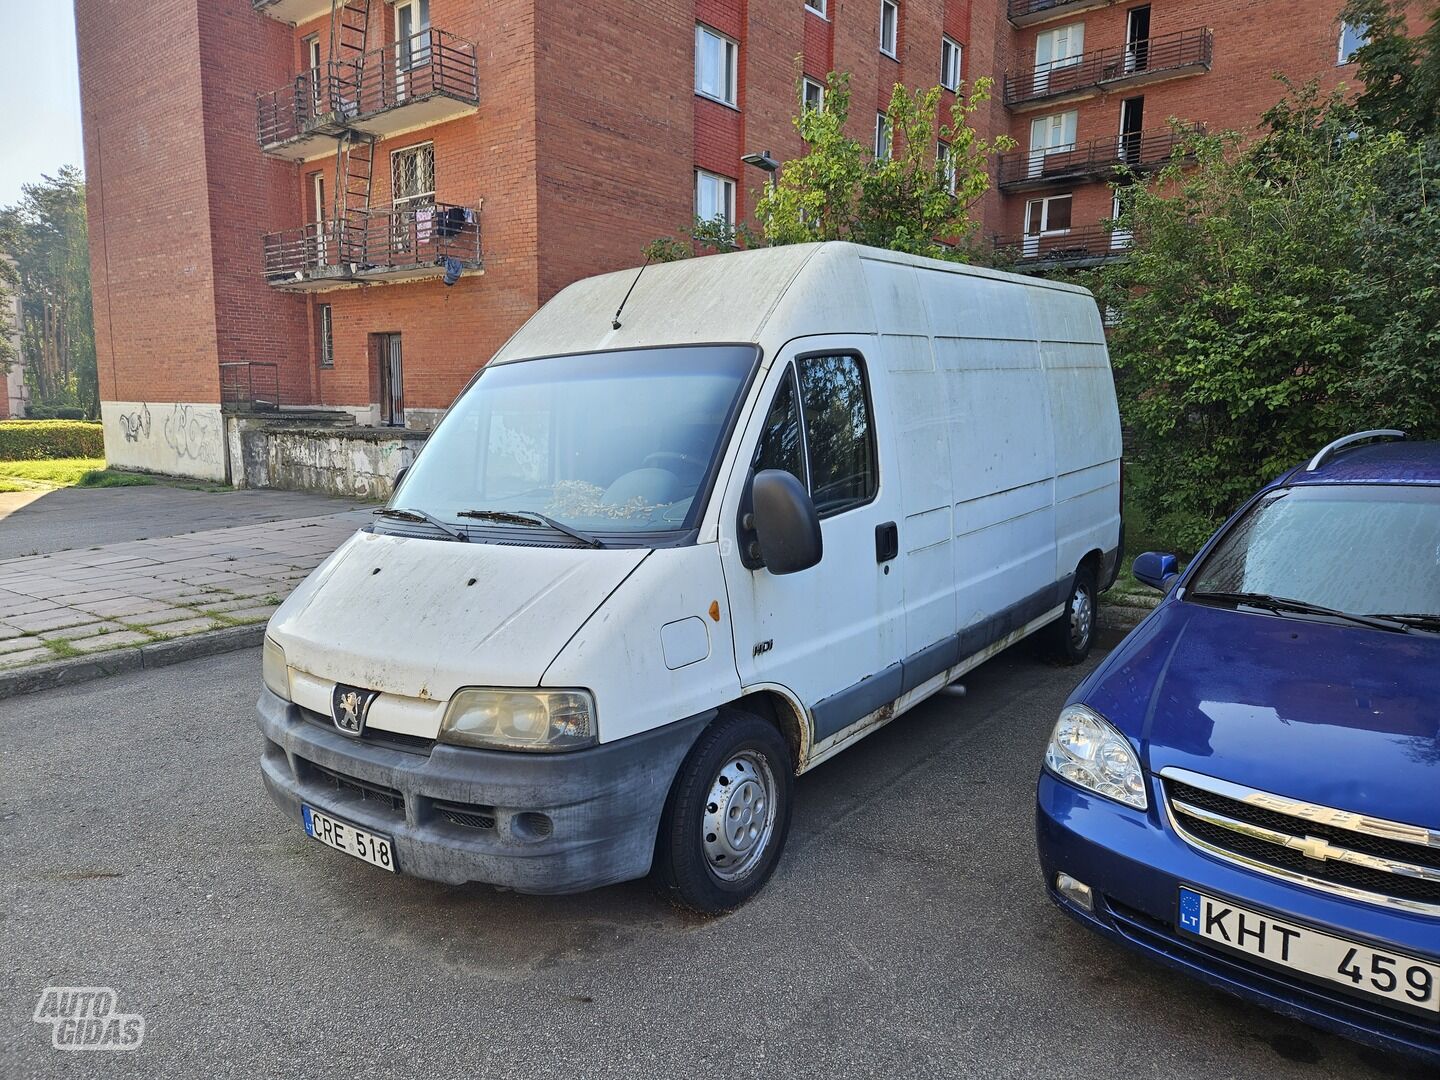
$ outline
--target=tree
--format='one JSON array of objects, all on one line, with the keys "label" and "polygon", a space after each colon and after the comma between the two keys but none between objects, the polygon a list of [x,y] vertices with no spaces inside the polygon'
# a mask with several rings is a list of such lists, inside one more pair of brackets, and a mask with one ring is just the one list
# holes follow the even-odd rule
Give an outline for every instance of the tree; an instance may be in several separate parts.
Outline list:
[{"label": "tree", "polygon": [[[820,108],[802,108],[793,123],[807,146],[804,155],[784,163],[776,182],[758,201],[755,212],[765,243],[776,245],[829,240],[843,240],[935,257],[964,260],[961,242],[976,228],[969,211],[990,186],[987,158],[993,152],[1011,149],[1015,143],[1005,136],[982,140],[967,121],[989,97],[990,79],[976,80],[968,99],[958,99],[951,107],[951,123],[940,123],[940,88],[912,92],[897,83],[886,111],[887,151],[880,155],[845,132],[851,98],[848,75],[830,73]],[[701,246],[724,250],[761,242],[744,225],[697,221],[684,235]],[[689,255],[693,247],[665,237],[646,248],[647,256],[661,260]]]},{"label": "tree", "polygon": [[1156,177],[1130,185],[1118,226],[1134,236],[1129,258],[1101,269],[1093,280],[1101,301],[1118,316],[1110,338],[1124,418],[1133,436],[1127,454],[1142,482],[1133,487],[1155,532],[1191,551],[1254,489],[1340,433],[1363,427],[1406,426],[1420,435],[1440,427],[1440,331],[1440,211],[1436,197],[1438,155],[1396,131],[1377,130],[1363,122],[1341,94],[1322,96],[1313,84],[1293,91],[1264,117],[1264,136],[1247,147],[1236,134],[1198,137],[1190,148],[1197,163],[1184,168],[1178,159]]},{"label": "tree", "polygon": [[1348,0],[1340,17],[1351,26],[1366,28],[1366,42],[1352,56],[1363,88],[1354,104],[1363,122],[1382,130],[1398,130],[1412,137],[1440,133],[1440,3],[1433,3],[1429,28],[1417,38],[1409,37],[1404,0]]},{"label": "tree", "polygon": [[0,249],[13,260],[15,283],[21,297],[21,351],[34,402],[42,406],[79,406],[93,416],[98,412],[98,384],[93,333],[84,180],[77,169],[67,166],[36,184],[24,185],[20,203],[0,211]]}]

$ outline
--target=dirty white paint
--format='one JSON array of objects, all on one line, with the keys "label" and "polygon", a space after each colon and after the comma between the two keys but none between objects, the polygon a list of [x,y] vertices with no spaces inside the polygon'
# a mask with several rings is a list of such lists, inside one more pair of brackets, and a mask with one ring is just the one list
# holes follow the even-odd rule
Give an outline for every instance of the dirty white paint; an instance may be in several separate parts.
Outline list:
[{"label": "dirty white paint", "polygon": [[143,402],[120,402],[102,401],[101,412],[106,458],[110,466],[223,482],[229,479],[226,442],[220,405],[208,403]]},{"label": "dirty white paint", "polygon": [[427,434],[400,429],[291,427],[246,417],[232,417],[226,422],[234,486],[323,492],[344,497],[383,500],[389,498],[400,470],[412,463]]}]

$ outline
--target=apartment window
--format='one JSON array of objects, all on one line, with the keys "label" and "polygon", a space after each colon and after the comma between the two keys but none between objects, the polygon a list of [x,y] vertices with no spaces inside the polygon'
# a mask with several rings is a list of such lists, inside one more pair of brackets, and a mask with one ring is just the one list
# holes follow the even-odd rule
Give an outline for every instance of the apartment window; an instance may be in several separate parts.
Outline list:
[{"label": "apartment window", "polygon": [[[1034,119],[1031,123],[1028,174],[1032,179],[1044,173],[1045,159],[1048,155],[1068,152],[1075,149],[1077,133],[1078,111],[1070,111]],[[1065,159],[1059,159],[1058,164],[1063,168],[1066,163]]]},{"label": "apartment window", "polygon": [[1061,27],[1040,33],[1036,41],[1035,67],[1037,71],[1044,71],[1054,67],[1070,66],[1079,62],[1084,49],[1084,23]]},{"label": "apartment window", "polygon": [[1071,229],[1073,196],[1067,194],[1029,201],[1026,208],[1026,225],[1025,232],[1028,237],[1067,232]]},{"label": "apartment window", "polygon": [[1351,24],[1346,22],[1342,24],[1339,44],[1338,63],[1342,65],[1350,63],[1358,50],[1368,44],[1369,38],[1369,27],[1364,24]]},{"label": "apartment window", "polygon": [[957,176],[951,145],[941,140],[937,145],[937,166],[944,178],[947,189],[954,196],[957,191]]},{"label": "apartment window", "polygon": [[879,47],[881,52],[893,58],[897,56],[899,9],[897,0],[881,0],[880,23],[880,38]]},{"label": "apartment window", "polygon": [[802,80],[801,105],[806,110],[819,110],[823,109],[824,93],[824,86],[816,80],[807,77]]},{"label": "apartment window", "polygon": [[322,56],[319,35],[310,35],[303,40],[303,48],[307,66],[307,76],[311,84],[312,115],[318,115],[325,112],[325,100],[327,88],[322,75]]},{"label": "apartment window", "polygon": [[736,107],[738,91],[738,43],[703,25],[696,26],[695,93]]},{"label": "apartment window", "polygon": [[695,205],[695,216],[704,221],[722,219],[727,225],[735,222],[735,180],[702,170],[696,170]]},{"label": "apartment window", "polygon": [[324,368],[334,368],[334,354],[332,308],[330,304],[320,304],[317,308],[317,323],[319,367]]},{"label": "apartment window", "polygon": [[961,78],[962,62],[962,46],[947,36],[941,36],[940,82],[941,86],[952,91],[958,90]]},{"label": "apartment window", "polygon": [[890,123],[886,114],[878,111],[876,118],[874,148],[874,157],[878,160],[889,160],[891,156],[891,130]]},{"label": "apartment window", "polygon": [[392,204],[395,209],[414,208],[433,204],[435,192],[435,164],[433,143],[428,142],[392,152]]},{"label": "apartment window", "polygon": [[810,11],[823,17],[826,15],[826,0],[804,0],[804,7]]}]

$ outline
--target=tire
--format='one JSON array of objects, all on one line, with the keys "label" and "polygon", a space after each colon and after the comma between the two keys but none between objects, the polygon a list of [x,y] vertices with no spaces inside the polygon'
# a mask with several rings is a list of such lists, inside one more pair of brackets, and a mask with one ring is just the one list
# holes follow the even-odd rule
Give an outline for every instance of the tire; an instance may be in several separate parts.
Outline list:
[{"label": "tire", "polygon": [[726,708],[698,739],[679,770],[666,803],[657,838],[654,877],[660,891],[679,907],[714,916],[737,908],[761,890],[778,863],[790,826],[794,769],[790,746],[774,726],[751,713]]},{"label": "tire", "polygon": [[1094,567],[1083,563],[1077,570],[1063,615],[1049,627],[1049,650],[1054,659],[1063,664],[1074,665],[1083,662],[1088,656],[1093,645],[1098,594]]}]

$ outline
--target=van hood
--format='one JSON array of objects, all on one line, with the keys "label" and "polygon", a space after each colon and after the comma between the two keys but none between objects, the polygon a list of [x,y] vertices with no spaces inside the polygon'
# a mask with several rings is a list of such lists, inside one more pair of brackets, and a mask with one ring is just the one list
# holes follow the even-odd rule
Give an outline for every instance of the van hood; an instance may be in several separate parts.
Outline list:
[{"label": "van hood", "polygon": [[1440,634],[1405,634],[1241,611],[1168,600],[1131,635],[1073,698],[1095,709],[1137,741],[1151,773],[1172,766],[1291,798],[1421,826],[1440,827]]},{"label": "van hood", "polygon": [[300,585],[273,615],[268,632],[284,650],[289,665],[322,679],[415,698],[443,701],[464,686],[538,687],[547,667],[584,623],[650,552],[644,549],[604,550],[436,541],[362,532],[351,538]]}]

